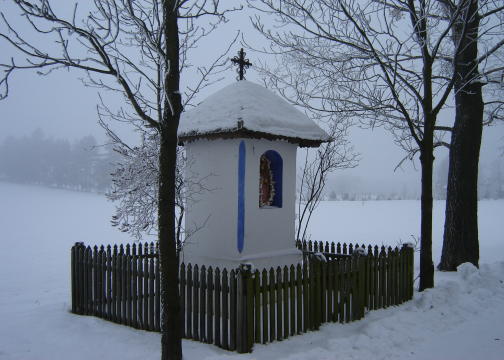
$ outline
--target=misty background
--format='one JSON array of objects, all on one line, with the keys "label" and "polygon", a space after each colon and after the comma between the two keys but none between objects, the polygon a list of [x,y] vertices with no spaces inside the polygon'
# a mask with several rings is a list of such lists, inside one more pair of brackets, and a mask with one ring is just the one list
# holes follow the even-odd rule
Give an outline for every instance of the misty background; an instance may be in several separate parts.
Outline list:
[{"label": "misty background", "polygon": [[[0,181],[8,181],[43,185],[85,191],[105,192],[111,181],[110,174],[120,158],[107,144],[108,140],[103,129],[98,124],[96,106],[99,100],[97,89],[83,86],[80,78],[83,74],[77,71],[60,70],[45,76],[38,75],[34,72],[18,72],[13,75],[8,98],[0,102]],[[405,161],[400,168],[395,169],[406,154],[394,143],[391,135],[383,128],[363,129],[356,126],[350,130],[349,137],[356,152],[360,153],[360,162],[357,168],[337,171],[332,174],[327,185],[325,197],[331,200],[418,199],[420,192],[420,174],[418,161]],[[240,31],[239,40],[233,47],[229,57],[234,56],[241,46],[240,39],[258,49],[268,45],[252,27],[249,18],[256,15],[245,7],[244,10],[230,15],[230,21],[223,25],[195,50],[191,59],[195,67],[210,62],[224,50]],[[504,198],[504,124],[498,123],[484,129],[480,161],[479,198]],[[448,161],[448,149],[438,148],[435,153],[434,185],[436,198],[443,199],[445,195]],[[236,81],[236,69],[230,69],[221,74],[220,80],[197,95],[195,105],[212,93]],[[128,124],[112,123],[111,127],[131,146],[139,143],[139,135]],[[101,96],[111,108],[119,108],[124,99],[117,94],[102,92]],[[1,1],[2,10],[11,15],[8,19],[16,25],[23,24],[12,5]],[[253,64],[259,62],[269,62],[267,55],[247,49],[247,56]],[[13,49],[1,42],[0,59],[7,62],[15,53]],[[189,86],[197,79],[190,71],[181,75],[182,87]],[[442,113],[440,123],[451,124],[454,118],[453,109],[447,109]],[[246,79],[258,83],[263,83],[253,67],[246,72]],[[62,12],[71,11],[73,2],[62,2],[58,5]]]}]

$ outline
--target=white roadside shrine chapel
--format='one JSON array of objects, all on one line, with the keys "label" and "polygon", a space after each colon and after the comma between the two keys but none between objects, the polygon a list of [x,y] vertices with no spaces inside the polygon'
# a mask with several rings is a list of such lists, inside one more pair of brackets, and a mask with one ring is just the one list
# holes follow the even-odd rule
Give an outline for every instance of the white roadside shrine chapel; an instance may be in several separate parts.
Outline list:
[{"label": "white roadside shrine chapel", "polygon": [[187,158],[186,177],[200,181],[204,190],[188,196],[187,200],[185,226],[187,237],[180,256],[181,262],[232,269],[246,263],[262,268],[295,264],[301,262],[302,254],[295,246],[296,151],[298,147],[317,147],[323,142],[330,141],[329,135],[304,114],[281,98],[260,85],[241,79],[210,96],[198,106],[182,114],[179,129],[179,142],[184,145]]},{"label": "white roadside shrine chapel", "polygon": [[[186,162],[185,241],[178,254],[180,263],[178,278],[181,336],[241,353],[251,352],[255,343],[268,343],[316,329],[325,322],[347,322],[362,319],[369,310],[398,305],[414,297],[414,250],[408,246],[392,249],[350,244],[347,251],[346,244],[325,243],[327,262],[315,253],[321,249],[322,242],[304,253],[297,248],[295,239],[296,207],[296,153],[298,147],[318,147],[321,143],[332,141],[329,135],[301,112],[284,100],[258,84],[243,80],[244,70],[250,65],[242,48],[238,56],[230,60],[239,65],[239,81],[216,92],[196,107],[183,113],[180,120],[178,138],[179,144],[185,147]],[[162,331],[161,258],[157,246],[146,244],[94,248],[77,242],[71,249],[72,313],[92,315],[140,329]]]}]

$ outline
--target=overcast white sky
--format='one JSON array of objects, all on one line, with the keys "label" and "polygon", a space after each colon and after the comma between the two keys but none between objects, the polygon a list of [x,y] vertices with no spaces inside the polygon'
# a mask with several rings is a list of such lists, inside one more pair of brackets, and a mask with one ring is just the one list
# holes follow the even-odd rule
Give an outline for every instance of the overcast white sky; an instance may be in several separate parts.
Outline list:
[{"label": "overcast white sky", "polygon": [[[78,79],[82,74],[76,71],[61,70],[44,77],[38,76],[33,72],[19,72],[12,77],[10,84],[10,93],[8,98],[0,102],[0,143],[8,136],[17,136],[28,135],[38,128],[42,129],[47,136],[74,139],[90,134],[94,135],[99,141],[105,141],[103,130],[98,126],[96,112],[97,90],[84,87]],[[409,163],[394,173],[394,167],[405,154],[392,141],[391,136],[382,129],[372,131],[355,128],[351,133],[351,139],[357,151],[361,153],[362,160],[358,168],[344,171],[345,177],[367,179],[364,181],[398,188],[407,185],[409,189],[419,188],[420,173]],[[252,14],[247,8],[242,11],[231,15],[229,23],[225,24],[212,38],[201,44],[195,55],[200,63],[212,58],[230,41],[239,29],[248,41],[258,46],[262,40],[250,24],[249,18]],[[485,158],[491,159],[495,158],[500,147],[504,146],[504,126],[501,125],[485,129],[482,147],[482,153]],[[215,91],[235,81],[236,75],[235,71],[229,71],[222,80],[200,96],[199,101],[203,100],[210,92]],[[4,42],[0,42],[0,61],[4,62],[14,55],[13,49]],[[252,67],[247,73],[247,80],[261,82]],[[133,140],[136,136],[127,128],[122,128],[121,133]],[[260,54],[249,52],[248,56],[252,63],[260,58]],[[0,0],[1,11],[9,10],[10,5],[5,1]],[[441,159],[448,154],[444,149],[437,153],[437,159]],[[239,50],[240,45],[236,44],[231,57]],[[53,3],[61,3],[67,6],[67,2],[58,1]],[[446,117],[451,118],[452,114],[448,113]],[[115,99],[117,104],[121,99]],[[16,22],[16,18],[11,19]]]}]

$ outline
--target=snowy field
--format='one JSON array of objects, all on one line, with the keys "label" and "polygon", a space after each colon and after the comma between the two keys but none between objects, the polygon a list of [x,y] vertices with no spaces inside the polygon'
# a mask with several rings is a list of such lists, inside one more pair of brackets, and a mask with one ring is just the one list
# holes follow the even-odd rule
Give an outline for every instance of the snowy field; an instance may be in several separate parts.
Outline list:
[{"label": "snowy field", "polygon": [[[108,225],[114,207],[103,196],[4,183],[0,183],[0,237],[2,244],[0,255],[0,359],[20,360],[97,359],[138,359],[147,360],[160,358],[160,334],[134,330],[91,317],[77,316],[69,313],[70,303],[69,262],[70,248],[75,241],[91,244],[129,242],[128,237]],[[201,360],[220,359],[315,359],[447,359],[504,359],[504,201],[483,201],[479,204],[481,263],[480,271],[466,264],[456,273],[436,273],[436,288],[422,293],[415,293],[414,300],[401,306],[369,313],[364,320],[344,325],[336,324],[322,325],[321,330],[265,346],[256,345],[252,354],[240,355],[224,351],[216,347],[184,340],[184,358]],[[374,202],[328,202],[321,205],[312,221],[312,239],[393,245],[419,235],[419,201],[378,201]],[[435,202],[433,231],[435,262],[439,261],[444,213],[444,202]]]}]

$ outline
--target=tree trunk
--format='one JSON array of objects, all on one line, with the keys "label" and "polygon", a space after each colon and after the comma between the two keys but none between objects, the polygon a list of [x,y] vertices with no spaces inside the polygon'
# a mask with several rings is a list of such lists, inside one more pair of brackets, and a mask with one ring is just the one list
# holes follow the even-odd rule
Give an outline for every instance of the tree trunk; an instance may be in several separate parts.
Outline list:
[{"label": "tree trunk", "polygon": [[[434,129],[436,121],[436,116],[433,112],[432,70],[433,60],[428,51],[423,50],[423,68],[424,96],[422,106],[424,114],[423,123],[423,136],[420,145],[421,179],[421,208],[420,273],[419,291],[434,287],[434,265],[432,259],[432,219],[433,197],[433,178],[434,148],[433,144],[434,138]],[[422,28],[426,29],[425,18],[422,22]]]},{"label": "tree trunk", "polygon": [[425,137],[423,144],[420,157],[422,174],[421,181],[422,194],[421,197],[421,237],[420,268],[420,278],[419,291],[434,287],[434,265],[432,259],[432,229],[433,189],[432,182],[434,157],[433,153],[432,136],[430,141]]},{"label": "tree trunk", "polygon": [[165,93],[163,117],[159,127],[160,139],[159,166],[158,222],[159,230],[159,243],[161,268],[161,301],[162,305],[161,326],[161,360],[182,360],[182,351],[181,316],[179,299],[178,276],[179,267],[176,244],[175,223],[175,174],[177,163],[177,132],[182,108],[179,87],[180,78],[179,67],[179,45],[177,16],[173,0],[163,0],[163,7],[166,60],[165,65],[166,72],[164,86]]},{"label": "tree trunk", "polygon": [[175,230],[175,205],[174,201],[175,197],[175,187],[174,187],[176,159],[176,145],[177,137],[172,134],[169,128],[163,128],[160,132],[160,163],[158,216],[159,228],[159,243],[161,266],[161,291],[162,313],[161,323],[162,337],[162,360],[166,360],[171,359],[178,360],[182,359],[182,354],[180,324],[181,315],[180,311],[178,281],[178,271],[179,265],[176,251]]},{"label": "tree trunk", "polygon": [[[479,156],[482,134],[484,108],[482,94],[482,88],[476,63],[478,52],[477,43],[479,23],[479,18],[477,13],[478,1],[473,0],[470,6],[466,34],[461,41],[461,51],[455,60],[454,76],[456,76],[455,93],[456,114],[452,134],[449,157],[449,166],[443,246],[441,260],[438,269],[448,271],[455,271],[457,266],[465,262],[470,262],[477,266],[479,261],[478,222],[477,211],[477,189]],[[456,45],[463,34],[463,22],[453,28],[453,38]]]}]

